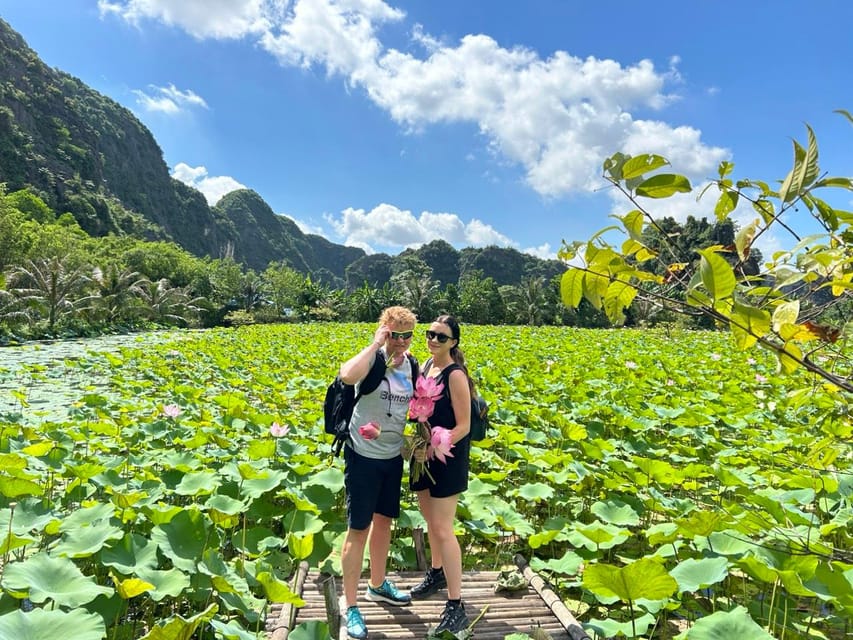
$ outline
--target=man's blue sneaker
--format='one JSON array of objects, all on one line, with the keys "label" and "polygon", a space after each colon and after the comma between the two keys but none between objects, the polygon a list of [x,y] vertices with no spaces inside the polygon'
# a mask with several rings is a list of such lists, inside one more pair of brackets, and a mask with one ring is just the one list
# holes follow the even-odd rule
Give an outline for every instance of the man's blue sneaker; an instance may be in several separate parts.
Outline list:
[{"label": "man's blue sneaker", "polygon": [[386,579],[377,589],[368,584],[366,598],[371,601],[378,602],[383,602],[394,605],[401,606],[407,605],[411,603],[411,596],[403,593],[398,590],[393,583]]},{"label": "man's blue sneaker", "polygon": [[353,640],[366,640],[368,636],[368,632],[360,611],[357,606],[350,606],[347,610],[347,633],[349,638]]}]

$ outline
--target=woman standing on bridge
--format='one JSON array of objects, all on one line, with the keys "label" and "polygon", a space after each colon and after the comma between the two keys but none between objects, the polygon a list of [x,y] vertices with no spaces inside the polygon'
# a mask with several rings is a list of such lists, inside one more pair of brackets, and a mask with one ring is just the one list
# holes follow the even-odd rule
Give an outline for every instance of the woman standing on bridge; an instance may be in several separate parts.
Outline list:
[{"label": "woman standing on bridge", "polygon": [[[443,314],[434,321],[426,332],[427,344],[431,357],[425,364],[422,375],[444,386],[427,421],[430,427],[443,427],[449,431],[452,452],[444,456],[444,462],[429,464],[429,473],[415,474],[416,464],[410,464],[410,488],[416,492],[421,512],[427,522],[431,561],[431,567],[420,584],[411,589],[411,598],[417,599],[425,598],[445,587],[448,591],[448,598],[435,633],[447,630],[455,633],[468,627],[469,622],[461,597],[462,563],[460,547],[454,532],[454,523],[459,494],[467,489],[470,445],[470,411],[473,386],[468,374],[463,353],[459,348],[460,328],[456,318]],[[423,457],[423,449],[416,454]]]}]

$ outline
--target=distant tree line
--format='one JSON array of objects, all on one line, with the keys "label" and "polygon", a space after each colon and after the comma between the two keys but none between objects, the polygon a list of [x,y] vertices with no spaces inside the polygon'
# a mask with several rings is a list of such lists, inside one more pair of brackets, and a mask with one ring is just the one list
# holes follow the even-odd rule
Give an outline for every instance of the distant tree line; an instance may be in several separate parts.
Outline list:
[{"label": "distant tree line", "polygon": [[[608,325],[604,313],[586,302],[571,310],[560,301],[559,275],[523,275],[517,284],[500,283],[469,264],[455,282],[452,273],[435,274],[424,258],[447,243],[432,243],[426,252],[407,251],[392,260],[373,260],[374,273],[385,273],[385,281],[367,281],[364,264],[348,272],[349,288],[336,288],[280,262],[271,262],[263,272],[247,268],[230,258],[199,258],[171,242],[145,240],[125,235],[91,236],[82,230],[71,213],[57,214],[29,189],[8,193],[0,188],[0,341],[7,343],[13,340],[91,335],[166,326],[208,326],[270,322],[375,321],[383,308],[394,303],[409,307],[424,321],[442,313],[452,313],[466,323],[483,324],[560,325],[599,327]],[[716,225],[690,218],[685,226],[665,219],[660,228],[689,247],[724,242],[735,232],[730,222]],[[673,320],[663,311],[639,303],[628,311],[627,324],[644,325]],[[365,276],[360,285],[351,280],[356,274]],[[496,249],[490,260],[500,259],[501,252]],[[521,267],[506,263],[505,270]]]}]

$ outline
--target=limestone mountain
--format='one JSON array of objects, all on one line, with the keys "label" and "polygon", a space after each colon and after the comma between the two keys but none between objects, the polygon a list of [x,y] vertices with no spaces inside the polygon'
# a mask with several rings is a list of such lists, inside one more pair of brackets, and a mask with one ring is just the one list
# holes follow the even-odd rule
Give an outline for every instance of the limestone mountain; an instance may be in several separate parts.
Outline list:
[{"label": "limestone mountain", "polygon": [[0,18],[0,180],[9,192],[29,188],[59,214],[70,212],[85,231],[94,236],[125,234],[152,240],[170,240],[197,256],[221,257],[229,255],[254,270],[264,270],[270,262],[282,262],[332,286],[354,288],[366,281],[381,287],[394,272],[401,258],[412,251],[433,269],[434,277],[443,284],[454,282],[467,271],[474,269],[500,283],[517,283],[527,274],[550,276],[563,270],[559,262],[539,260],[512,249],[490,248],[457,250],[440,239],[394,257],[381,254],[368,256],[362,249],[336,244],[323,237],[303,233],[291,219],[275,214],[259,194],[247,189],[230,192],[211,208],[201,192],[171,177],[156,139],[131,111],[67,73],[47,66],[16,31]]}]

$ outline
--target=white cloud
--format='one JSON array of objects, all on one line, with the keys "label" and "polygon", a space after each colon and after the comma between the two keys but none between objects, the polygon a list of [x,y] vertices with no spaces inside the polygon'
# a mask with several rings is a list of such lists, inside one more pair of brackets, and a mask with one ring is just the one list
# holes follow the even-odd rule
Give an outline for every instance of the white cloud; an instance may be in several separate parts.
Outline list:
[{"label": "white cloud", "polygon": [[206,101],[191,90],[182,91],[176,88],[172,83],[165,87],[158,87],[154,85],[149,85],[150,94],[140,90],[132,90],[137,97],[137,101],[145,110],[160,112],[170,115],[178,114],[188,107],[197,107],[208,108]]},{"label": "white cloud", "polygon": [[[647,59],[626,66],[610,59],[580,58],[562,50],[545,57],[526,47],[504,48],[488,35],[470,34],[451,44],[426,33],[420,25],[412,25],[408,33],[421,55],[384,46],[379,29],[402,22],[406,13],[380,0],[184,0],[180,3],[163,0],[100,0],[101,13],[114,13],[134,23],[149,18],[178,26],[199,38],[251,37],[285,65],[322,69],[331,76],[341,76],[350,87],[358,88],[406,129],[414,132],[438,123],[469,123],[478,129],[497,160],[515,164],[522,168],[528,186],[544,197],[560,197],[601,187],[600,168],[603,158],[617,150],[634,154],[650,152],[668,156],[677,172],[685,174],[695,182],[705,180],[728,151],[703,143],[698,129],[648,118],[648,113],[661,110],[679,97],[667,87],[683,85],[675,55],[659,70]],[[339,223],[353,242],[375,243],[373,221],[388,215],[380,206],[370,212],[348,209]],[[407,224],[376,230],[397,235],[403,243],[423,241]]]},{"label": "white cloud", "polygon": [[192,167],[184,163],[177,163],[171,175],[176,179],[200,191],[205,197],[209,205],[214,206],[221,197],[232,191],[247,187],[229,176],[208,176],[207,170],[204,166]]},{"label": "white cloud", "polygon": [[348,208],[341,212],[340,217],[326,216],[327,221],[348,246],[358,246],[372,254],[378,248],[400,250],[409,247],[414,248],[436,239],[442,239],[455,246],[485,246],[489,245],[512,246],[511,240],[490,226],[477,219],[465,223],[455,214],[423,211],[417,218],[409,210],[403,210],[391,204],[382,203],[371,210]]},{"label": "white cloud", "polygon": [[[469,123],[480,132],[496,163],[519,165],[529,187],[547,198],[599,189],[602,158],[618,150],[631,154],[658,153],[672,161],[671,171],[687,175],[695,187],[692,193],[656,201],[644,200],[655,217],[669,216],[683,222],[688,215],[713,219],[714,188],[698,203],[695,196],[729,151],[703,143],[700,130],[664,121],[660,111],[679,98],[672,89],[683,86],[679,56],[672,56],[661,69],[646,59],[626,66],[614,60],[577,57],[561,50],[545,57],[526,47],[505,48],[488,35],[470,34],[453,43],[429,34],[417,23],[406,28],[415,47],[402,51],[386,47],[380,39],[380,29],[403,23],[406,13],[379,0],[98,0],[101,15],[115,15],[137,26],[150,19],[184,30],[197,39],[251,38],[283,64],[315,69],[343,78],[350,88],[358,88],[409,132],[444,123]],[[457,246],[514,245],[509,239],[478,219],[465,223],[457,214],[424,212],[417,216],[388,203],[369,210],[350,208],[327,220],[348,244],[373,252],[373,247],[397,248],[416,246],[440,237]],[[182,91],[171,85],[135,92],[143,108],[173,114],[190,107],[208,108],[204,100],[190,90]],[[193,168],[181,162],[172,175],[201,190],[212,204],[227,192],[244,186],[229,176],[210,177],[203,166]],[[781,244],[778,238],[764,233],[756,244],[767,257]],[[622,214],[633,206],[611,190],[612,212]],[[755,215],[742,205],[731,215],[740,225],[747,224]],[[539,257],[555,257],[550,245],[545,244],[523,250]],[[296,221],[305,232],[317,233],[321,230]],[[719,86],[704,88],[706,95],[718,94]],[[468,161],[481,154],[466,152]]]},{"label": "white cloud", "polygon": [[522,250],[522,252],[544,260],[553,260],[557,259],[556,251],[552,249],[550,243],[545,243],[537,247],[529,247]]},{"label": "white cloud", "polygon": [[212,38],[223,39],[240,38],[250,34],[260,33],[270,28],[272,19],[279,14],[281,2],[276,0],[182,0],[178,2],[171,0],[98,0],[98,7],[101,15],[117,15],[132,24],[139,25],[144,19],[158,20],[170,26],[174,26],[182,29],[197,39]]},{"label": "white cloud", "polygon": [[286,217],[296,224],[299,229],[305,234],[310,234],[314,235],[325,236],[324,229],[319,226],[306,223],[287,214],[277,214]]}]

